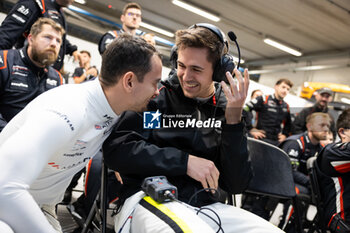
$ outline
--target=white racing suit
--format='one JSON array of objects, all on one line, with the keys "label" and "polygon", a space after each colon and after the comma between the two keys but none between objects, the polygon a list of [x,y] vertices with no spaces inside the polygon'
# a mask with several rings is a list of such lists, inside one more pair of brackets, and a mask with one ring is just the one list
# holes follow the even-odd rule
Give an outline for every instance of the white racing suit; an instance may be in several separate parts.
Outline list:
[{"label": "white racing suit", "polygon": [[[140,233],[188,232],[195,232],[206,233],[217,232],[221,225],[223,232],[251,233],[255,232],[263,233],[284,232],[272,224],[253,214],[240,208],[220,203],[216,203],[205,206],[197,213],[199,209],[186,204],[173,201],[159,204],[150,197],[145,195],[144,191],[140,191],[126,200],[120,212],[116,215],[115,222],[115,232],[120,233]],[[217,217],[214,212],[218,215]],[[211,217],[210,219],[207,215]],[[214,222],[211,218],[215,220]]]}]

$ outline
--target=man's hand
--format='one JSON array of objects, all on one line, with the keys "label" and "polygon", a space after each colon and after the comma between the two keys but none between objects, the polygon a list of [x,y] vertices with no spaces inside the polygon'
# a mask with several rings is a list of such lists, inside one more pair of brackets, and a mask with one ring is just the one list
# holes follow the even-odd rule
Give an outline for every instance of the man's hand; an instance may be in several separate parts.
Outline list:
[{"label": "man's hand", "polygon": [[74,62],[77,61],[79,61],[79,64],[81,68],[83,66],[82,62],[81,55],[78,51],[74,51],[72,54],[73,58],[74,58]]},{"label": "man's hand", "polygon": [[97,72],[98,72],[96,68],[94,67],[89,68],[86,72],[86,76],[92,75],[93,77],[97,77]]},{"label": "man's hand", "polygon": [[281,133],[278,134],[278,139],[279,143],[283,142],[287,137],[285,137],[287,136]]},{"label": "man's hand", "polygon": [[[248,69],[244,69],[244,80],[241,73],[235,68],[234,70],[237,80],[234,80],[232,76],[229,72],[226,72],[226,76],[230,84],[230,87],[223,81],[221,82],[227,101],[225,116],[227,124],[238,124],[241,120],[243,106],[245,102],[247,95],[249,84],[249,78]],[[237,82],[238,80],[238,88],[237,86]]]},{"label": "man's hand", "polygon": [[[191,155],[189,155],[187,169],[187,175],[196,180],[200,182],[204,188],[210,188],[217,189],[218,187],[218,181],[220,173],[213,162],[209,160]],[[213,194],[216,191],[212,191]]]},{"label": "man's hand", "polygon": [[115,171],[114,172],[116,177],[118,181],[122,184],[123,184],[123,181],[121,177],[119,172]]},{"label": "man's hand", "polygon": [[264,130],[260,130],[255,128],[252,129],[248,132],[256,139],[261,139],[266,137],[266,132]]}]

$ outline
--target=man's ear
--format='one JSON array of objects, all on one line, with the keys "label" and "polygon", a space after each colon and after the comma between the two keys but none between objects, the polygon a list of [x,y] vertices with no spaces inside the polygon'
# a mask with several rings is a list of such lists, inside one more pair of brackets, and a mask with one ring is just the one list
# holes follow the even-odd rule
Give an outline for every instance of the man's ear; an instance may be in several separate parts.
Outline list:
[{"label": "man's ear", "polygon": [[306,124],[306,127],[308,131],[311,131],[312,129],[312,124],[310,122]]},{"label": "man's ear", "polygon": [[338,130],[338,134],[341,140],[344,136],[344,128],[339,128]]},{"label": "man's ear", "polygon": [[122,78],[121,79],[123,87],[126,92],[131,93],[133,88],[135,84],[136,75],[132,72],[130,71],[126,73],[122,76]]},{"label": "man's ear", "polygon": [[27,37],[28,43],[31,44],[33,43],[33,35],[31,34],[30,33]]}]

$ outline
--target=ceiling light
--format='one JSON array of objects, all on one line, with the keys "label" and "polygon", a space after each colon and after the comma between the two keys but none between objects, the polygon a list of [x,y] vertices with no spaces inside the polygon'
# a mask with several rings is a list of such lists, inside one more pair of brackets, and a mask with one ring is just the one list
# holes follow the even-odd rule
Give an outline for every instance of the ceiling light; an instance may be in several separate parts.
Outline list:
[{"label": "ceiling light", "polygon": [[174,37],[174,33],[172,33],[168,31],[162,29],[146,23],[142,22],[141,21],[140,26],[151,30],[167,36],[170,37]]},{"label": "ceiling light", "polygon": [[187,10],[192,12],[201,16],[209,19],[215,22],[221,21],[220,20],[220,18],[212,14],[198,8],[183,2],[178,0],[173,0],[172,3]]},{"label": "ceiling light", "polygon": [[74,0],[74,2],[81,4],[86,4],[86,1],[84,0]]},{"label": "ceiling light", "polygon": [[291,48],[276,41],[269,38],[265,38],[264,41],[265,43],[270,45],[281,50],[282,50],[295,56],[301,56],[302,54],[302,53],[296,50]]}]

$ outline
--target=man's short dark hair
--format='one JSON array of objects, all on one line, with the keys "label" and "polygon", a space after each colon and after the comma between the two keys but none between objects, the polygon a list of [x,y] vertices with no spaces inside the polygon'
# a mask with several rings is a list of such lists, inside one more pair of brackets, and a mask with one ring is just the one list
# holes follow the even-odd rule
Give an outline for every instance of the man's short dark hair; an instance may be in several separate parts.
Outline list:
[{"label": "man's short dark hair", "polygon": [[50,18],[40,17],[32,26],[30,30],[30,34],[33,36],[36,36],[43,31],[43,25],[47,25],[51,26],[54,30],[60,33],[61,33],[62,37],[65,33],[65,31],[63,27],[59,24]]},{"label": "man's short dark hair", "polygon": [[81,52],[80,50],[80,53],[84,53],[87,54],[91,59],[91,55],[90,52],[86,50],[82,50]]},{"label": "man's short dark hair", "polygon": [[123,13],[121,14],[125,15],[125,13],[126,13],[128,9],[135,8],[140,10],[141,12],[141,7],[138,3],[132,2],[127,4],[126,4],[123,9]]},{"label": "man's short dark hair", "polygon": [[178,49],[179,50],[185,49],[189,47],[200,48],[208,48],[208,53],[207,60],[213,64],[213,70],[217,63],[221,58],[223,51],[225,48],[224,44],[219,40],[217,35],[210,30],[206,28],[202,27],[194,27],[189,29],[179,30],[176,33],[176,40],[175,42]]},{"label": "man's short dark hair", "polygon": [[350,108],[349,108],[345,110],[339,115],[339,116],[337,120],[336,127],[337,125],[337,130],[341,129],[339,128],[350,129]]},{"label": "man's short dark hair", "polygon": [[276,83],[275,85],[280,85],[278,84],[284,83],[290,87],[291,89],[293,87],[293,83],[288,79],[282,78],[283,79],[279,79]]},{"label": "man's short dark hair", "polygon": [[139,37],[126,34],[122,34],[108,46],[102,57],[101,75],[100,79],[103,85],[107,86],[111,86],[117,83],[122,75],[130,71],[136,75],[139,82],[143,82],[144,76],[152,69],[152,65],[151,60],[153,55],[157,55],[160,56],[156,49],[152,45],[148,44],[145,40]]},{"label": "man's short dark hair", "polygon": [[260,89],[256,89],[252,91],[251,96],[252,97],[253,97],[255,93],[259,91],[262,92]]},{"label": "man's short dark hair", "polygon": [[315,112],[307,116],[306,121],[306,123],[314,123],[314,122],[316,119],[316,117],[321,116],[319,117],[326,118],[330,124],[331,119],[329,115],[329,114],[321,112]]}]

